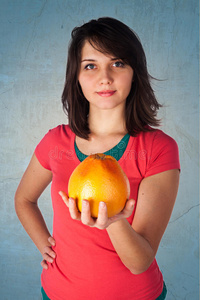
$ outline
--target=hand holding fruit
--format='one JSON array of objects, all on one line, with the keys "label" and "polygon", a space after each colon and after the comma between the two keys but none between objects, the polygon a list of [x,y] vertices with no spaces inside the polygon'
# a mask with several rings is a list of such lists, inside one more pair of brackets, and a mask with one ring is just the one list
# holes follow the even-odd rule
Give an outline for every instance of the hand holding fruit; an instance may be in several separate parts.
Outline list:
[{"label": "hand holding fruit", "polygon": [[129,217],[132,213],[134,205],[134,200],[128,200],[130,193],[130,185],[127,177],[116,159],[111,156],[99,153],[91,155],[88,157],[76,167],[70,177],[68,185],[68,197],[66,193],[60,192],[61,197],[68,207],[72,218],[75,219],[80,220],[85,224],[89,226],[94,226],[101,229],[104,229],[112,223],[120,219]]},{"label": "hand holding fruit", "polygon": [[104,202],[100,202],[99,205],[99,210],[97,218],[91,217],[90,202],[86,200],[82,200],[82,210],[80,213],[77,207],[76,200],[72,198],[68,198],[67,194],[65,192],[61,191],[59,193],[65,203],[69,209],[70,214],[73,220],[80,220],[82,223],[91,227],[95,227],[99,229],[105,229],[111,224],[123,218],[127,218],[132,214],[134,206],[135,201],[133,199],[127,200],[127,201],[123,210],[119,213],[109,218],[108,216],[106,203]]}]

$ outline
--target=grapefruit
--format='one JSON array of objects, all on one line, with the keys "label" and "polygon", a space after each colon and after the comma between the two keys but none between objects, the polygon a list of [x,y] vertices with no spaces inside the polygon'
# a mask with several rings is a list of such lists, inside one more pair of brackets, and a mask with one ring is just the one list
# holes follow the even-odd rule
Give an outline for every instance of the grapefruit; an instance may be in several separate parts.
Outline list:
[{"label": "grapefruit", "polygon": [[90,204],[91,213],[92,217],[98,217],[99,202],[103,201],[107,204],[108,217],[112,217],[122,211],[124,207],[126,202],[130,195],[130,186],[128,178],[115,158],[109,155],[98,153],[89,156],[76,167],[72,173],[69,179],[68,186],[68,195],[76,200],[79,211],[83,210],[82,209],[82,200],[88,200]]}]

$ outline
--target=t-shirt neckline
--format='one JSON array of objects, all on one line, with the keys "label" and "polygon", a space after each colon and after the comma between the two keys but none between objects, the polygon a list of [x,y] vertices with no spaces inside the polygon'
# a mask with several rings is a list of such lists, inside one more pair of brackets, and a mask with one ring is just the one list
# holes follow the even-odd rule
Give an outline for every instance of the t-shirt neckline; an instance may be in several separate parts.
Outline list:
[{"label": "t-shirt neckline", "polygon": [[[131,148],[135,140],[135,137],[131,136],[130,137],[128,143],[125,150],[123,154],[118,161],[118,163],[121,163],[126,159],[130,152],[130,148]],[[81,162],[78,157],[76,153],[75,146],[75,140],[76,136],[74,132],[70,130],[72,134],[71,145],[71,147],[70,147],[74,154],[74,157],[77,163],[80,163]]]}]

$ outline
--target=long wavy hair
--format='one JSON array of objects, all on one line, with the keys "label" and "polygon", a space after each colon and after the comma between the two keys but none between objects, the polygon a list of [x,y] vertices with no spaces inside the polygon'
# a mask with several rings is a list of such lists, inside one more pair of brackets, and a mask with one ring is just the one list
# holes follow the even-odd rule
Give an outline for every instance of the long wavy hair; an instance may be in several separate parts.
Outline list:
[{"label": "long wavy hair", "polygon": [[71,40],[69,45],[65,84],[62,96],[62,100],[63,108],[68,117],[69,125],[72,131],[78,136],[87,139],[89,138],[90,130],[88,124],[89,102],[84,96],[78,81],[78,77],[81,61],[81,52],[85,42],[88,41],[94,48],[103,53],[112,55],[122,60],[126,63],[131,66],[134,71],[134,78],[130,92],[126,100],[125,116],[126,122],[126,127],[128,132],[131,136],[135,136],[141,131],[147,131],[151,130],[151,126],[159,126],[159,121],[157,118],[157,110],[161,107],[156,98],[150,82],[153,77],[148,73],[145,53],[138,37],[135,32],[122,22],[113,18],[105,17],[97,20],[92,20],[79,27],[75,27],[71,34]]}]

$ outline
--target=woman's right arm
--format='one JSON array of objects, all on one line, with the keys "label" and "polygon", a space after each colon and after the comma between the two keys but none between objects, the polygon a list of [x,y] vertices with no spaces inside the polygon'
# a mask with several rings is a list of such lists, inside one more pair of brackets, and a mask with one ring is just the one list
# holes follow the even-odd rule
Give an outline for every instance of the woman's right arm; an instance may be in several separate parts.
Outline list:
[{"label": "woman's right arm", "polygon": [[37,247],[42,254],[43,260],[41,264],[43,268],[47,269],[48,267],[47,261],[48,262],[52,263],[56,255],[51,246],[55,245],[55,241],[51,236],[45,222],[37,203],[39,197],[51,181],[52,179],[52,172],[44,168],[39,162],[34,153],[30,162],[25,172],[17,189],[15,196],[15,208],[17,215],[19,219],[26,231]]}]

